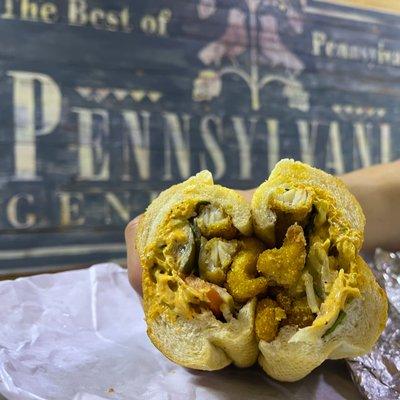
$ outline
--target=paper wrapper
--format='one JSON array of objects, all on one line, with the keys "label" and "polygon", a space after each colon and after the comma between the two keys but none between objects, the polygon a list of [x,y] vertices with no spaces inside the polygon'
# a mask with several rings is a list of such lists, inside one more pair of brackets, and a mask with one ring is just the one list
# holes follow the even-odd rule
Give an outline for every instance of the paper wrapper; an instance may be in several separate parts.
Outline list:
[{"label": "paper wrapper", "polygon": [[264,399],[300,400],[321,399],[327,400],[346,399],[359,399],[360,395],[348,375],[346,364],[341,361],[326,363],[300,382],[289,384],[283,384],[268,378],[257,366],[242,370],[231,366],[222,371],[208,372],[189,370],[174,364],[157,351],[147,338],[140,301],[129,285],[126,271],[114,264],[102,264],[83,270],[66,272],[50,275],[42,275],[10,281],[0,282],[0,394],[11,400],[43,400],[158,399],[188,400],[197,399]]},{"label": "paper wrapper", "polygon": [[379,282],[386,292],[388,297],[389,305],[389,318],[385,329],[372,352],[364,356],[348,361],[352,374],[354,382],[358,385],[361,393],[369,400],[381,399],[390,400],[396,400],[400,399],[400,253],[391,253],[378,249],[375,255],[375,264],[372,268]]}]

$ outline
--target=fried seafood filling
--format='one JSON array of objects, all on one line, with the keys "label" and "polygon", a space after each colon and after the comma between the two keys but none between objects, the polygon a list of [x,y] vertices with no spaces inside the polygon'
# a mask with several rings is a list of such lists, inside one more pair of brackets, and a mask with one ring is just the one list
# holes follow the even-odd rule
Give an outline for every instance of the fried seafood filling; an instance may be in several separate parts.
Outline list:
[{"label": "fried seafood filling", "polygon": [[197,216],[194,221],[202,235],[206,238],[220,237],[227,239],[232,239],[236,236],[238,232],[232,223],[231,218],[219,207],[214,206],[210,204],[199,206],[199,212]]},{"label": "fried seafood filling", "polygon": [[[230,214],[219,205],[205,201],[187,205],[179,205],[176,211],[171,213],[160,235],[160,239],[153,252],[152,279],[158,284],[157,295],[161,303],[178,315],[190,318],[199,313],[210,312],[222,322],[230,321],[245,303],[254,297],[258,299],[255,321],[255,333],[260,340],[273,341],[282,326],[293,325],[300,329],[312,325],[315,319],[327,310],[321,306],[335,288],[334,284],[341,270],[341,276],[351,272],[351,259],[355,250],[345,237],[338,240],[332,233],[331,218],[328,202],[312,189],[280,187],[269,194],[268,207],[276,214],[275,231],[275,247],[268,246],[257,237],[244,237],[233,223]],[[341,294],[332,293],[329,300],[332,305]],[[345,307],[342,299],[339,307]],[[335,321],[326,325],[332,327]]]},{"label": "fried seafood filling", "polygon": [[256,314],[255,325],[256,336],[260,339],[268,342],[272,341],[276,337],[280,324],[282,320],[286,319],[286,313],[282,308],[278,306],[277,302],[269,298],[264,298],[258,302],[256,310]]},{"label": "fried seafood filling", "polygon": [[242,240],[241,245],[242,248],[235,258],[227,275],[226,288],[236,302],[243,303],[252,298],[266,292],[268,282],[266,278],[258,275],[256,267],[258,258],[264,249],[265,248],[262,242],[257,239],[251,238]]},{"label": "fried seafood filling", "polygon": [[267,278],[270,283],[288,288],[293,287],[298,281],[305,264],[306,254],[306,243],[303,230],[301,226],[294,224],[288,228],[283,244],[280,248],[276,248],[265,251],[258,257],[257,268],[258,272]]},{"label": "fried seafood filling", "polygon": [[219,285],[223,285],[226,279],[226,274],[238,249],[238,241],[234,240],[229,241],[224,239],[216,238],[216,237],[207,241],[206,239],[202,238],[198,261],[200,278],[204,279],[206,281]]}]

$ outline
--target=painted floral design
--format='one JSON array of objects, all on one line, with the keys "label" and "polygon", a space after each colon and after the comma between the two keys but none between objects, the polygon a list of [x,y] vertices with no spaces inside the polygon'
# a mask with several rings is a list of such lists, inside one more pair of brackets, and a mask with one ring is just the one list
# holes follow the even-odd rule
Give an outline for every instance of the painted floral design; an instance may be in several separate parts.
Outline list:
[{"label": "painted floral design", "polygon": [[[304,63],[281,41],[277,17],[268,11],[272,7],[285,14],[286,21],[291,31],[295,34],[303,33],[303,21],[302,16],[293,5],[294,1],[284,0],[244,0],[249,12],[245,12],[237,7],[230,8],[228,12],[226,29],[220,37],[204,46],[199,52],[198,56],[202,63],[210,69],[201,70],[194,82],[193,89],[193,100],[198,101],[208,101],[220,95],[222,88],[222,79],[224,75],[233,74],[243,79],[250,91],[251,108],[256,111],[260,109],[260,92],[264,87],[273,82],[279,82],[284,86],[283,94],[288,100],[289,107],[307,111],[309,107],[308,101],[309,97],[297,77],[304,70]],[[263,74],[264,69],[269,72]]]}]

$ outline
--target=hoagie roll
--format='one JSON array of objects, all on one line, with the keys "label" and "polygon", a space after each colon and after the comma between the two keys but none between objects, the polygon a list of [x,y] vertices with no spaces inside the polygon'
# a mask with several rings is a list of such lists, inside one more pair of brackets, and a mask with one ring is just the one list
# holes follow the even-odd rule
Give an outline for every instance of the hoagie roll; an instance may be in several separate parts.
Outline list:
[{"label": "hoagie roll", "polygon": [[256,303],[255,297],[238,306],[224,286],[227,271],[230,267],[233,259],[242,247],[242,242],[253,234],[250,207],[242,196],[232,190],[214,184],[211,174],[206,170],[184,182],[168,189],[152,202],[140,222],[137,242],[142,268],[143,302],[149,336],[155,346],[165,355],[173,361],[184,366],[204,370],[217,370],[231,363],[241,367],[251,366],[257,360],[258,347],[253,327]]},{"label": "hoagie roll", "polygon": [[137,242],[142,269],[143,302],[149,336],[154,345],[171,360],[183,366],[206,370],[220,369],[231,363],[246,368],[258,361],[267,374],[281,381],[294,381],[302,378],[328,358],[354,357],[369,351],[384,328],[387,316],[386,296],[375,280],[367,265],[358,254],[362,245],[365,219],[359,204],[340,180],[307,165],[291,160],[283,160],[278,163],[268,179],[256,190],[250,206],[236,191],[214,184],[211,173],[205,171],[162,192],[150,205],[140,221]]},{"label": "hoagie roll", "polygon": [[[253,224],[256,234],[273,248],[259,255],[259,271],[271,281],[277,283],[280,293],[277,297],[279,306],[285,310],[287,319],[282,321],[277,335],[272,341],[258,336],[260,350],[259,363],[270,376],[283,381],[295,381],[305,376],[325,360],[360,356],[370,351],[385,326],[387,318],[387,301],[385,293],[376,282],[371,271],[359,254],[363,240],[365,218],[358,202],[340,179],[302,163],[291,160],[282,160],[277,164],[267,181],[260,185],[252,199]],[[294,227],[303,233],[305,242],[301,254],[290,252],[289,244],[284,245],[289,233]],[[294,271],[298,274],[290,282],[282,279],[282,270]],[[303,319],[293,320],[292,314],[296,310],[304,314]],[[278,300],[287,295],[286,303]],[[291,240],[293,248],[295,240]]]}]

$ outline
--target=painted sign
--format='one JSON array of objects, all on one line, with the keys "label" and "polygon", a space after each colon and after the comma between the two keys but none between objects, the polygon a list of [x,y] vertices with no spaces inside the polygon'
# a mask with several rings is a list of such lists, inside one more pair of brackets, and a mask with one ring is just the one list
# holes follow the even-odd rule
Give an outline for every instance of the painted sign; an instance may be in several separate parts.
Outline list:
[{"label": "painted sign", "polygon": [[264,180],[275,163],[283,157],[293,157],[336,174],[377,163],[387,162],[400,156],[399,102],[400,98],[400,34],[397,2],[318,0],[289,1],[285,0],[108,1],[82,0],[54,1],[2,0],[0,4],[0,104],[0,273],[34,269],[50,269],[124,257],[123,228],[130,219],[142,211],[160,190],[205,168],[210,169],[218,182],[237,188],[251,188]]}]

